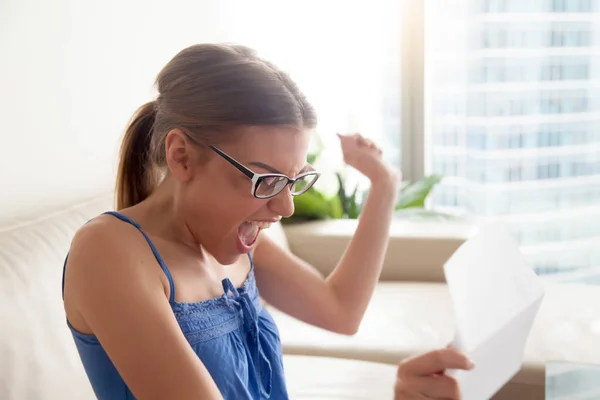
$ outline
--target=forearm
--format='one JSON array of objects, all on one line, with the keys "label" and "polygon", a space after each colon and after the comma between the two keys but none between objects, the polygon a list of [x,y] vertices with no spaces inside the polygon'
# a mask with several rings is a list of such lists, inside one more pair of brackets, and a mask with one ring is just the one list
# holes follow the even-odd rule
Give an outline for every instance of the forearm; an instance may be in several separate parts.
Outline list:
[{"label": "forearm", "polygon": [[389,232],[395,205],[397,189],[397,183],[393,177],[373,183],[365,204],[361,213],[356,231],[339,263],[327,279],[327,283],[333,292],[338,303],[339,317],[351,327],[347,330],[353,331],[358,328],[380,276],[389,240]]}]

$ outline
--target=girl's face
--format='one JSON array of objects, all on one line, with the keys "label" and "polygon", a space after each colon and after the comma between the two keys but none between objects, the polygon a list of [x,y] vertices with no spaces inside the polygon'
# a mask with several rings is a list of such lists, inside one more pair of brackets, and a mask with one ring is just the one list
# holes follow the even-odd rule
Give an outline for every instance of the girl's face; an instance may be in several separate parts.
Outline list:
[{"label": "girl's face", "polygon": [[[292,193],[300,193],[313,183],[317,176],[309,173],[314,170],[306,162],[310,135],[308,131],[285,126],[266,127],[243,127],[236,134],[235,139],[214,147],[202,149],[210,155],[205,162],[192,162],[193,156],[187,156],[187,174],[179,174],[186,177],[176,199],[182,218],[196,241],[220,263],[226,265],[235,262],[241,254],[247,253],[252,249],[261,230],[282,218],[292,216],[294,209]],[[287,178],[293,179],[303,176],[294,185],[290,185]],[[169,147],[167,143],[167,152],[169,160]]]}]

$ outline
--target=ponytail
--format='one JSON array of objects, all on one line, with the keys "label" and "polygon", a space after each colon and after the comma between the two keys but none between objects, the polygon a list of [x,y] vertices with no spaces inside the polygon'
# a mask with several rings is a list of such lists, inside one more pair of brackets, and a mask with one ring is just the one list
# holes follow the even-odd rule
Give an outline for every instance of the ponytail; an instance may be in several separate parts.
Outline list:
[{"label": "ponytail", "polygon": [[130,207],[143,201],[151,194],[157,184],[151,157],[151,138],[156,115],[155,102],[153,101],[145,104],[136,111],[126,131],[121,145],[116,187],[116,211]]}]

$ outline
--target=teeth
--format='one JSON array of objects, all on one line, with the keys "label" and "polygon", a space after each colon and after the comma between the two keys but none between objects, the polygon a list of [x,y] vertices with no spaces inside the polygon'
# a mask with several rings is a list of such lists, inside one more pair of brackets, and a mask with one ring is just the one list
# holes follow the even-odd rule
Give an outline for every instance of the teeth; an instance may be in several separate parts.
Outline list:
[{"label": "teeth", "polygon": [[268,229],[271,225],[271,223],[270,222],[252,221],[247,221],[247,222],[256,226],[264,230],[264,229]]}]

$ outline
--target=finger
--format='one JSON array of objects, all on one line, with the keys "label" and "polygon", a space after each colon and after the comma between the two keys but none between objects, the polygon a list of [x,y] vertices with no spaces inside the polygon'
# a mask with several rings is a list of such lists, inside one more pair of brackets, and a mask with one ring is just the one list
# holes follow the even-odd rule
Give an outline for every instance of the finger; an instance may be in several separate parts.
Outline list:
[{"label": "finger", "polygon": [[372,144],[370,146],[369,144],[369,149],[373,151],[373,152],[379,156],[383,155],[382,154],[382,150],[377,146],[378,145]]},{"label": "finger", "polygon": [[364,142],[371,148],[375,148],[377,147],[374,141],[368,138],[363,138]]},{"label": "finger", "polygon": [[410,392],[402,383],[398,381],[396,384],[394,394],[394,400],[424,400],[427,399],[423,396],[419,394],[414,392]]},{"label": "finger", "polygon": [[358,144],[364,146],[369,146],[369,141],[361,135],[359,133],[355,133],[353,136]]},{"label": "finger", "polygon": [[451,348],[445,348],[426,353],[418,356],[412,357],[400,363],[398,370],[398,377],[404,376],[406,377],[415,376],[424,376],[431,375],[443,370],[450,369],[472,369],[475,365],[467,356],[455,349]]},{"label": "finger", "polygon": [[377,150],[378,150],[378,148],[371,140],[367,139],[366,138],[367,145],[370,149]]},{"label": "finger", "polygon": [[357,134],[346,135],[338,133],[337,132],[337,136],[338,136],[340,140],[340,144],[343,150],[346,149],[346,150],[357,147],[361,147],[365,145],[361,144],[360,139],[355,135]]},{"label": "finger", "polygon": [[441,375],[437,376],[425,376],[408,378],[403,380],[403,385],[407,391],[421,394],[429,398],[442,399],[451,399],[456,400],[460,399],[460,391],[458,383],[455,378],[445,375]]},{"label": "finger", "polygon": [[350,139],[351,140],[353,140],[355,135],[342,134],[338,132],[337,134],[336,132],[337,137],[342,141]]},{"label": "finger", "polygon": [[375,151],[380,155],[382,152],[382,151],[375,143],[375,142],[370,139],[365,139],[366,142],[369,148],[374,150]]},{"label": "finger", "polygon": [[355,142],[354,137],[351,135],[346,135],[338,133],[336,133],[340,141],[340,145],[343,151],[344,151],[350,147],[348,146],[352,146],[356,145],[352,142]]},{"label": "finger", "polygon": [[[434,375],[441,375],[445,373],[445,370],[439,370],[435,372]],[[454,348],[452,343],[448,343],[446,346],[446,348]]]}]

